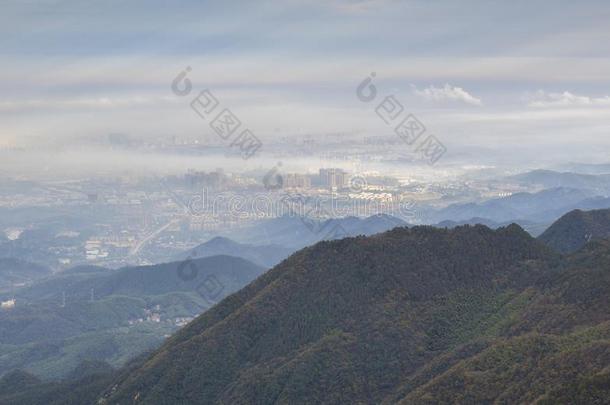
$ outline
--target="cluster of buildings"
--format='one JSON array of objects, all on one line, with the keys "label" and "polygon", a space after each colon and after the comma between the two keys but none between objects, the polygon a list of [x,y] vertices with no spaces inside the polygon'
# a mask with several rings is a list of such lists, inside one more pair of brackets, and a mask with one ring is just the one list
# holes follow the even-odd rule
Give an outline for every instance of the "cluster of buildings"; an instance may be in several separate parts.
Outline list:
[{"label": "cluster of buildings", "polygon": [[336,168],[320,168],[317,176],[315,175],[292,173],[282,174],[284,188],[294,188],[309,189],[313,186],[317,186],[324,189],[331,190],[339,190],[347,187],[349,179],[349,174],[342,169]]},{"label": "cluster of buildings", "polygon": [[0,304],[0,309],[6,310],[7,309],[11,309],[15,307],[16,301],[14,298],[6,301],[1,301]]},{"label": "cluster of buildings", "polygon": [[92,239],[94,240],[88,240],[85,244],[85,253],[87,261],[95,260],[99,260],[107,258],[109,253],[108,251],[102,248],[102,242],[99,240]]},{"label": "cluster of buildings", "polygon": [[[54,233],[48,236],[39,236],[37,241],[44,249],[43,259],[52,266],[64,268],[86,263],[112,267],[156,261],[175,253],[190,248],[197,239],[208,238],[212,234],[249,225],[253,221],[280,215],[285,208],[277,201],[283,192],[268,193],[258,172],[246,174],[226,173],[221,169],[206,172],[193,170],[180,175],[166,176],[161,179],[148,176],[73,181],[44,186],[40,195],[47,203],[41,204],[52,210],[56,201],[80,202],[79,208],[72,210],[75,218],[68,228],[51,224]],[[353,198],[351,183],[353,173],[333,166],[319,168],[316,173],[287,173],[282,170],[278,173],[282,178],[282,187],[287,194],[295,190],[315,200],[326,198],[337,193]],[[366,189],[359,191],[356,199],[385,199],[383,193],[397,189],[400,184],[378,183],[376,187],[373,177],[366,179]],[[8,241],[18,239],[25,228],[4,229]],[[261,204],[276,205],[277,209],[259,209]],[[81,222],[77,220],[81,210],[87,218]],[[40,224],[27,224],[35,229],[40,229]]]},{"label": "cluster of buildings", "polygon": [[[151,309],[144,309],[144,317],[129,320],[128,323],[131,326],[139,324],[146,322],[153,323],[162,323],[161,314],[161,305],[157,305]],[[172,319],[165,319],[164,321],[170,323],[175,326],[180,327],[184,326],[190,322],[194,317],[176,317]]]},{"label": "cluster of buildings", "polygon": [[319,170],[319,178],[321,186],[330,189],[341,189],[346,187],[348,180],[348,174],[344,170],[335,168],[326,169],[324,168]]}]

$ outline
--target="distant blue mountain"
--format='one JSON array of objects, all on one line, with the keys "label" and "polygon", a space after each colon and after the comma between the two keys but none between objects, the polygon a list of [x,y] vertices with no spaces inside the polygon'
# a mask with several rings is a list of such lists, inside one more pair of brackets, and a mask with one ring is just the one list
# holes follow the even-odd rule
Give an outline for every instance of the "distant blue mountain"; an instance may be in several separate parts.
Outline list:
[{"label": "distant blue mountain", "polygon": [[610,192],[610,174],[595,175],[589,174],[583,174],[571,172],[559,172],[548,170],[536,170],[509,177],[508,180],[515,181],[522,184],[535,185],[539,185],[545,188],[556,188],[561,187],[568,188],[589,190],[600,195],[608,195]]},{"label": "distant blue mountain", "polygon": [[[95,271],[94,268],[78,267],[89,271],[66,271],[38,281],[30,286],[17,290],[15,296],[26,301],[40,301],[48,299],[58,302],[62,292],[66,292],[69,299],[76,300],[81,299],[88,300],[92,288],[97,299],[113,295],[119,295],[133,297],[139,297],[180,292],[192,292],[197,290],[197,284],[209,276],[215,277],[226,286],[226,290],[233,291],[245,285],[264,272],[264,268],[242,258],[224,255],[212,256],[214,257],[194,258],[189,261],[178,261],[145,266],[134,266],[126,267],[115,270]],[[181,273],[195,273],[196,277],[192,279],[181,277]]]},{"label": "distant blue mountain", "polygon": [[288,248],[278,245],[256,245],[239,243],[225,237],[216,237],[204,243],[177,256],[177,260],[189,258],[201,258],[219,255],[228,255],[245,259],[263,267],[270,268],[277,264],[294,252],[295,248]]},{"label": "distant blue mountain", "polygon": [[0,258],[0,289],[10,289],[16,286],[29,283],[33,281],[47,276],[51,274],[51,269],[41,265],[32,263],[16,258]]},{"label": "distant blue mountain", "polygon": [[466,221],[472,218],[483,218],[499,223],[519,220],[532,221],[538,223],[551,223],[565,213],[574,209],[597,209],[610,207],[610,198],[602,196],[597,196],[592,192],[587,190],[559,187],[544,190],[536,193],[517,193],[507,197],[493,199],[479,203],[453,204],[431,214],[432,222],[440,222],[445,220],[460,221]]},{"label": "distant blue mountain", "polygon": [[370,235],[386,231],[401,226],[408,226],[407,222],[392,216],[383,214],[364,218],[360,218],[352,216],[341,218],[334,218],[321,221],[305,217],[289,216],[284,216],[268,220],[261,221],[247,229],[237,231],[231,234],[232,238],[249,243],[271,245],[279,245],[296,249],[315,244],[317,242],[323,240],[340,239],[347,236]]},{"label": "distant blue mountain", "polygon": [[562,170],[579,173],[586,174],[610,174],[610,163],[594,164],[596,163],[566,163],[557,167]]},{"label": "distant blue mountain", "polygon": [[467,220],[457,221],[446,220],[432,226],[436,227],[452,229],[458,226],[467,225],[474,225],[479,224],[484,225],[492,229],[496,229],[510,225],[511,223],[515,223],[519,225],[531,235],[536,237],[542,233],[547,229],[548,225],[547,223],[540,223],[524,220],[520,220],[501,222],[497,222],[484,218],[479,218],[475,217]]},{"label": "distant blue mountain", "polygon": [[171,333],[218,301],[243,287],[264,273],[266,269],[241,258],[228,256],[216,256],[147,266],[127,267],[115,270],[83,266],[64,272],[56,273],[10,292],[0,292],[0,300],[15,297],[15,308],[0,310],[0,375],[14,369],[23,369],[45,378],[62,378],[85,359],[108,362],[117,367],[139,353],[157,347]]}]

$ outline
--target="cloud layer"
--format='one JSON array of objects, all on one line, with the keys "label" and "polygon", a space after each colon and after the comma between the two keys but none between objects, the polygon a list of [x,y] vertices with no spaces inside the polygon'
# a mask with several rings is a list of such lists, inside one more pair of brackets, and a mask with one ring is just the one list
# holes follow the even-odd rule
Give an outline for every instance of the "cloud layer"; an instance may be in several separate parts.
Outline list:
[{"label": "cloud layer", "polygon": [[559,93],[550,93],[540,90],[533,95],[529,97],[528,106],[540,108],[561,107],[577,107],[600,106],[610,106],[610,96],[594,97],[580,95],[576,95],[568,91],[566,91]]},{"label": "cloud layer", "polygon": [[322,137],[331,131],[371,136],[387,134],[371,106],[358,102],[354,88],[372,72],[377,72],[374,84],[382,97],[394,93],[402,103],[426,123],[426,127],[451,145],[456,155],[480,148],[523,148],[524,137],[549,149],[573,152],[577,144],[584,160],[589,152],[598,153],[600,149],[591,147],[575,134],[587,134],[593,141],[610,144],[610,118],[606,108],[610,103],[607,88],[610,78],[610,5],[603,2],[578,3],[561,0],[551,6],[546,2],[495,2],[472,0],[467,8],[460,1],[310,0],[218,2],[187,0],[178,5],[162,0],[83,2],[75,0],[5,1],[0,16],[0,145],[34,146],[43,143],[71,146],[76,140],[102,137],[113,131],[140,137],[204,136],[206,126],[193,117],[188,98],[172,95],[169,84],[186,65],[194,68],[189,76],[195,92],[208,87],[256,133],[270,142],[296,133]]},{"label": "cloud layer", "polygon": [[473,96],[462,88],[446,84],[442,87],[438,87],[430,86],[421,90],[414,88],[414,93],[428,101],[439,102],[460,102],[471,105],[479,106],[483,105],[481,99]]}]

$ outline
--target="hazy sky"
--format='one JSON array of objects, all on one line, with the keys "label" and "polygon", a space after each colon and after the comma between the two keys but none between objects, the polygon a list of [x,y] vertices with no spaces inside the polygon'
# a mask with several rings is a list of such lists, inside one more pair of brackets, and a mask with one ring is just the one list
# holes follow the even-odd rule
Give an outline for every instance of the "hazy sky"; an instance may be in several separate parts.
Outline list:
[{"label": "hazy sky", "polygon": [[[380,96],[393,95],[421,119],[432,132],[448,146],[448,157],[465,156],[476,161],[478,151],[534,156],[546,160],[605,161],[610,143],[610,3],[602,1],[392,1],[388,0],[224,1],[118,1],[4,0],[0,6],[0,152],[12,146],[45,147],[95,141],[111,133],[125,133],[135,137],[184,136],[209,136],[210,130],[188,107],[194,93],[207,87],[255,133],[269,143],[281,135],[320,134],[335,132],[376,135],[392,133],[374,113],[374,105],[358,101],[354,88],[373,71]],[[172,80],[188,65],[194,90],[189,97],[178,97],[169,90]]]}]

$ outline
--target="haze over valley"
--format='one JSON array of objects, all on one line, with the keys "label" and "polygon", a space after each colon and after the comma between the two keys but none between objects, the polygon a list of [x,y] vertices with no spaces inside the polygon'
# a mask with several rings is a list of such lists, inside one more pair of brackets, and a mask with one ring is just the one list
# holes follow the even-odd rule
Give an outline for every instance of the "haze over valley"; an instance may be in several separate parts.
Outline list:
[{"label": "haze over valley", "polygon": [[610,6],[601,2],[515,2],[392,0],[169,2],[163,0],[95,3],[67,0],[4,1],[0,9],[0,405],[177,404],[610,404],[610,237]]}]

